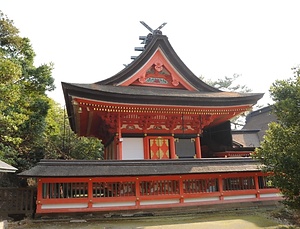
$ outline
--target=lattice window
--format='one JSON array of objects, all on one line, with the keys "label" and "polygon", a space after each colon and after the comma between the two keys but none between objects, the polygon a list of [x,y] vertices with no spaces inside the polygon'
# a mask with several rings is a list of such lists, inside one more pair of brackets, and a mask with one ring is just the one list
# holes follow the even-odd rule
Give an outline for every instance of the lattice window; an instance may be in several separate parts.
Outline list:
[{"label": "lattice window", "polygon": [[254,178],[255,177],[238,177],[234,178],[224,178],[223,181],[223,190],[225,191],[238,190],[242,190],[255,189]]},{"label": "lattice window", "polygon": [[259,188],[262,189],[274,188],[274,186],[270,177],[264,176],[259,176],[258,178]]},{"label": "lattice window", "polygon": [[140,184],[140,195],[144,196],[151,195],[164,195],[179,194],[179,181],[177,180],[158,180],[154,181],[141,181]]},{"label": "lattice window", "polygon": [[207,179],[188,179],[183,181],[183,187],[184,193],[207,193],[214,192],[218,191],[218,180],[215,178],[211,178]]},{"label": "lattice window", "polygon": [[125,182],[94,182],[93,185],[93,197],[99,198],[106,197],[114,197],[131,196],[135,196],[135,182],[127,181]]},{"label": "lattice window", "polygon": [[87,198],[88,196],[88,184],[84,182],[77,182],[75,183],[44,183],[43,186],[42,191],[42,195],[44,199],[63,198]]}]

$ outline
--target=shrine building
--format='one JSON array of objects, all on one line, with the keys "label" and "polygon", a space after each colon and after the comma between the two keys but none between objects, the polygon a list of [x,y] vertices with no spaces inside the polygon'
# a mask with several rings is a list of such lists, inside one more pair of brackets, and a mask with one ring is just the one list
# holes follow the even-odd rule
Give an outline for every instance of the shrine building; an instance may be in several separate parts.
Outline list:
[{"label": "shrine building", "polygon": [[121,71],[109,78],[91,84],[81,83],[62,83],[68,116],[72,130],[79,136],[95,137],[101,140],[104,146],[104,160],[43,160],[31,169],[20,174],[25,177],[36,177],[38,185],[37,192],[37,213],[86,212],[153,209],[244,202],[281,200],[280,192],[273,187],[268,178],[261,170],[259,162],[249,157],[255,148],[239,146],[233,142],[231,130],[231,119],[250,110],[264,94],[258,93],[245,93],[221,91],[200,80],[184,63],[175,52],[166,36],[162,34],[161,29],[156,29],[144,37],[145,43],[141,53]]}]

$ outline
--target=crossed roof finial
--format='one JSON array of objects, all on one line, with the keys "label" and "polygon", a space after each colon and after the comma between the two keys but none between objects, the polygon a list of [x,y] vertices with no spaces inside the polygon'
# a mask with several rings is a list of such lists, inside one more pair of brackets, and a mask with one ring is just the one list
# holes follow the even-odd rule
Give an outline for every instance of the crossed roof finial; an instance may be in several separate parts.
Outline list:
[{"label": "crossed roof finial", "polygon": [[[147,36],[141,36],[140,35],[139,40],[142,40],[142,43],[140,44],[144,44],[144,47],[135,47],[135,51],[144,51],[146,47],[151,41],[154,35],[162,35],[161,29],[168,23],[162,23],[158,28],[154,30],[143,21],[140,21],[140,23],[146,27],[150,32]],[[137,56],[133,56],[130,58],[134,60],[136,57]]]},{"label": "crossed roof finial", "polygon": [[162,33],[160,30],[167,24],[166,22],[161,24],[158,28],[154,30],[143,21],[140,21],[140,23],[146,27],[153,35],[159,34],[163,34]]}]

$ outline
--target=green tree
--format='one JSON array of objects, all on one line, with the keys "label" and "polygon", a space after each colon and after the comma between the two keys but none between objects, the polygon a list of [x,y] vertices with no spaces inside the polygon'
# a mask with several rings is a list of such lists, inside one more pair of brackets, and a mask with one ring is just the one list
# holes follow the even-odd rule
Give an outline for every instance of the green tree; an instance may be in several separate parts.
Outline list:
[{"label": "green tree", "polygon": [[223,91],[242,92],[246,93],[247,92],[251,92],[252,90],[245,85],[237,84],[236,85],[236,81],[241,75],[239,74],[233,74],[233,76],[231,77],[227,77],[226,75],[224,79],[219,79],[214,81],[209,79],[204,79],[203,75],[199,77],[201,80],[210,85]]},{"label": "green tree", "polygon": [[[236,85],[236,81],[241,75],[239,74],[235,74],[231,77],[224,76],[226,77],[223,79],[219,79],[215,81],[211,80],[204,79],[203,75],[199,77],[200,79],[209,85],[214,87],[218,89],[223,91],[238,92],[247,93],[253,91],[245,85],[237,84]],[[237,128],[245,125],[245,120],[246,116],[250,111],[248,112],[233,118],[231,121],[232,127],[233,129],[237,129]]]},{"label": "green tree", "polygon": [[35,54],[29,39],[20,37],[19,31],[14,25],[13,21],[0,11],[0,119],[0,159],[5,161],[18,168],[20,172],[31,167],[44,158],[59,159],[98,159],[102,157],[102,144],[98,139],[90,138],[79,138],[71,131],[66,118],[64,110],[56,103],[45,94],[54,89],[54,80],[51,75],[53,68],[53,64],[43,64],[37,67],[34,66],[34,60]]},{"label": "green tree", "polygon": [[42,146],[43,158],[52,159],[78,159],[93,160],[102,159],[103,155],[103,146],[100,140],[96,138],[88,137],[78,137],[71,129],[68,120],[66,116],[66,111],[57,103],[50,99],[50,108],[46,120],[45,140]]},{"label": "green tree", "polygon": [[[54,80],[51,75],[53,68],[53,64],[43,64],[37,67],[34,66],[34,60],[35,54],[28,38],[20,37],[19,31],[14,25],[13,21],[0,11],[0,159],[18,168],[19,173],[33,166],[43,158],[56,159],[98,159],[102,157],[102,144],[98,139],[92,138],[79,138],[71,131],[66,118],[64,110],[56,103],[45,94],[54,89]],[[0,182],[0,186],[4,186],[19,185],[19,179],[13,174],[9,174],[4,178],[3,176]]]},{"label": "green tree", "polygon": [[32,158],[35,158],[39,151],[37,147],[43,139],[43,133],[45,129],[45,120],[49,107],[49,101],[47,97],[46,92],[54,89],[54,80],[51,75],[53,64],[44,64],[35,68],[34,63],[35,53],[28,38],[19,37],[19,31],[14,25],[13,21],[0,11],[0,104],[0,158],[17,167],[21,171],[32,166]]},{"label": "green tree", "polygon": [[299,68],[294,68],[294,77],[287,80],[279,80],[272,84],[270,91],[271,96],[274,101],[273,110],[277,117],[278,121],[270,123],[270,124],[260,148],[257,148],[254,156],[262,162],[264,171],[269,172],[272,174],[271,178],[274,185],[280,189],[285,198],[285,204],[293,208],[300,209],[300,175],[299,171],[300,165],[300,103],[300,72]]}]

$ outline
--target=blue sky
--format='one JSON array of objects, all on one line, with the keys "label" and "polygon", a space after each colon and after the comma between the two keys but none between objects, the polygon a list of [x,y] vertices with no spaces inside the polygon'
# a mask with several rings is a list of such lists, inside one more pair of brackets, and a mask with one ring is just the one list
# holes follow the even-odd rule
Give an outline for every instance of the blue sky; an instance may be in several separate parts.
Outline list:
[{"label": "blue sky", "polygon": [[148,30],[138,22],[143,20],[154,29],[164,22],[168,23],[162,30],[163,34],[168,36],[170,43],[183,61],[196,75],[213,80],[240,73],[239,83],[246,85],[254,92],[266,93],[263,99],[259,101],[260,106],[271,102],[268,91],[272,83],[279,79],[286,79],[292,76],[291,68],[300,64],[300,34],[299,30],[300,14],[300,1],[292,0],[283,1],[273,0],[254,0],[250,1],[236,0],[225,0],[196,1],[192,0],[178,1],[158,0],[148,1],[126,0],[128,1],[116,0],[105,1],[95,0],[59,0],[0,0],[1,9],[15,24],[20,31],[21,35],[29,38],[37,55],[36,64],[53,62],[55,67],[53,74],[57,89],[49,95],[58,102],[64,105],[61,82],[82,83],[92,83],[110,77],[123,69],[123,65],[131,62],[130,56],[139,55],[133,48],[140,46],[139,36],[148,34]]}]

